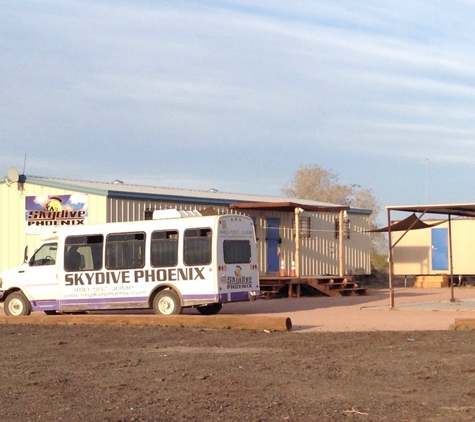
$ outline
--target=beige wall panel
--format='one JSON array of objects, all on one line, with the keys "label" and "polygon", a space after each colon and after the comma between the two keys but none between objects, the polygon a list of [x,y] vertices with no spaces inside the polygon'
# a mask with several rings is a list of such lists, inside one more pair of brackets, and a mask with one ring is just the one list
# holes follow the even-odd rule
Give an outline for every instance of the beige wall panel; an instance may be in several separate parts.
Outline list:
[{"label": "beige wall panel", "polygon": [[424,229],[420,230],[412,230],[403,235],[403,232],[396,232],[392,233],[393,244],[399,241],[393,250],[394,274],[399,275],[412,275],[431,274],[431,265],[430,261],[431,245],[431,233],[430,229]]},{"label": "beige wall panel", "polygon": [[18,184],[12,184],[8,186],[5,184],[0,184],[0,272],[13,266],[20,265],[23,261],[24,247],[26,246],[24,211],[25,200],[22,191],[18,191]]},{"label": "beige wall panel", "polygon": [[[24,248],[28,246],[29,255],[40,243],[40,235],[26,234],[25,225],[25,196],[52,195],[66,195],[74,193],[82,193],[71,190],[66,190],[24,183],[24,190],[18,190],[18,184],[13,184],[8,187],[4,184],[0,185],[0,271],[19,265],[23,262]],[[88,224],[105,223],[105,216],[106,198],[98,195],[87,194],[88,198]]]},{"label": "beige wall panel", "polygon": [[[400,241],[393,250],[394,262],[394,274],[399,275],[425,275],[446,274],[450,274],[450,261],[448,270],[432,270],[431,228],[419,230],[413,230],[409,232],[403,237],[402,232],[395,232],[392,234],[393,244],[401,237]],[[451,223],[452,233],[452,251],[453,273],[456,275],[475,275],[475,219],[453,219]],[[435,228],[449,228],[448,222],[444,222]]]}]

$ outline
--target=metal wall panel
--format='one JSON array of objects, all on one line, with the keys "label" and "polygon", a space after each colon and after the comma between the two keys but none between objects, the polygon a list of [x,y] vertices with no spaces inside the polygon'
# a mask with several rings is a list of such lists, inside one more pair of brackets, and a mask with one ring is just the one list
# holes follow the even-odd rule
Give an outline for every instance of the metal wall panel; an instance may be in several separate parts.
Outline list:
[{"label": "metal wall panel", "polygon": [[[157,201],[141,200],[125,198],[112,198],[107,198],[107,222],[139,221],[145,219],[145,210],[160,210],[174,208],[185,211],[196,210],[204,210],[210,207],[210,204],[169,202],[163,201]],[[228,212],[234,213],[224,206],[214,206],[214,209],[221,214]]]},{"label": "metal wall panel", "polygon": [[[301,217],[310,217],[310,238],[301,238],[301,246],[300,275],[309,277],[321,275],[338,275],[339,270],[338,253],[339,242],[335,235],[335,223],[338,213],[324,212],[303,212]],[[229,209],[225,206],[213,206],[218,213],[236,213],[248,215],[255,218],[259,268],[261,276],[266,275],[267,261],[266,236],[266,219],[272,217],[280,219],[280,236],[282,240],[280,248],[280,258],[284,259],[286,271],[289,275],[292,263],[295,259],[294,213],[269,210],[241,210]],[[345,251],[345,274],[370,274],[371,270],[370,259],[370,239],[369,234],[364,232],[369,228],[368,216],[363,214],[350,214],[351,230],[350,239],[345,239],[344,243]],[[156,201],[147,201],[124,198],[108,198],[107,203],[108,222],[131,221],[143,220],[145,216],[145,209],[156,210],[175,208],[179,210],[202,210],[209,208],[209,204]]]}]

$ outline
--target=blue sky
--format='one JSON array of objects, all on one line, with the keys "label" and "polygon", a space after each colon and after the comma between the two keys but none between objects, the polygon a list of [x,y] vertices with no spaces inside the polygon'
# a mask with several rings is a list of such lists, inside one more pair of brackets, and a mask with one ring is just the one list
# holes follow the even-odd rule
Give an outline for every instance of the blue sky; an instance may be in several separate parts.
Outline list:
[{"label": "blue sky", "polygon": [[340,174],[340,183],[355,183],[372,190],[382,206],[427,203],[474,202],[475,156],[475,1],[310,1],[178,1],[5,1],[0,1],[0,173],[13,166],[22,171],[26,153],[26,175],[105,181],[120,179],[127,183],[256,194],[281,195],[281,190],[300,166],[316,164]]}]

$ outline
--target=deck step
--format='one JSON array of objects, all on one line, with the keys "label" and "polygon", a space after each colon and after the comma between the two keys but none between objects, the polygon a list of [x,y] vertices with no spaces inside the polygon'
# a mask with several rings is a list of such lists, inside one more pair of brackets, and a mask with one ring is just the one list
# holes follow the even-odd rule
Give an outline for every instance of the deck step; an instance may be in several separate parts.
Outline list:
[{"label": "deck step", "polygon": [[261,277],[260,282],[261,297],[271,298],[280,293],[287,286],[287,295],[290,297],[293,293],[292,285],[297,285],[297,297],[299,297],[301,286],[309,286],[327,296],[334,297],[357,295],[367,295],[367,288],[360,287],[357,282],[350,277],[335,277],[331,276],[315,277],[308,278],[282,277],[274,276],[276,277]]}]

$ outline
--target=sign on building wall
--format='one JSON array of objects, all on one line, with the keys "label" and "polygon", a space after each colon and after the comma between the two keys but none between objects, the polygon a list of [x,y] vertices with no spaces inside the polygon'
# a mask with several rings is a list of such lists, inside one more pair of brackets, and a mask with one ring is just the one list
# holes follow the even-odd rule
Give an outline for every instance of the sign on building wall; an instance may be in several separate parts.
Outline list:
[{"label": "sign on building wall", "polygon": [[26,234],[37,234],[42,228],[54,226],[62,226],[66,225],[70,226],[87,224],[88,211],[87,210],[87,194],[72,194],[70,195],[49,195],[25,196],[25,212]]}]

